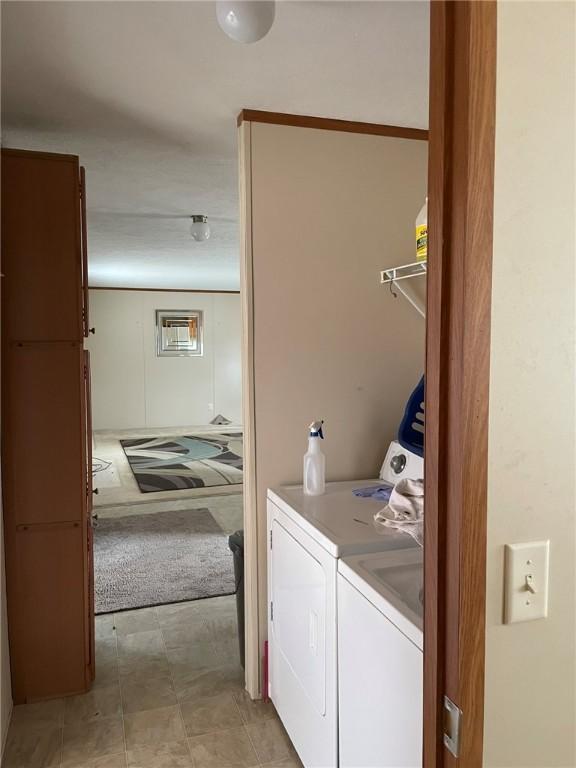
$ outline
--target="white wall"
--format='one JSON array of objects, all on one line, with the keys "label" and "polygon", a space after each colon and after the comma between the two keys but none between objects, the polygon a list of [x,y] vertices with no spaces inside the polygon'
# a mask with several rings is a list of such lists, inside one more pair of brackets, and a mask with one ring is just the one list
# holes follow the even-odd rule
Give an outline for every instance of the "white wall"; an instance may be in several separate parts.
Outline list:
[{"label": "white wall", "polygon": [[217,293],[214,297],[214,307],[215,311],[213,331],[214,357],[214,400],[216,413],[221,413],[241,423],[241,408],[242,396],[241,379],[242,375],[241,364],[241,342],[242,330],[240,316],[240,300],[238,296],[231,297]]},{"label": "white wall", "polygon": [[[210,294],[175,292],[90,290],[91,322],[97,333],[88,340],[87,347],[91,351],[93,419],[93,429],[120,429],[208,424],[215,415],[220,413],[237,422],[241,422],[240,303],[239,294]],[[157,357],[156,352],[155,313],[157,309],[202,310],[204,314],[204,355],[195,357]]]},{"label": "white wall", "polygon": [[[485,741],[485,766],[492,768],[567,768],[576,765],[576,609],[575,420],[575,181],[575,4],[571,2],[498,2],[498,28],[494,254],[489,452]],[[509,625],[502,625],[504,543],[550,539],[550,588],[549,617],[545,620]]]}]

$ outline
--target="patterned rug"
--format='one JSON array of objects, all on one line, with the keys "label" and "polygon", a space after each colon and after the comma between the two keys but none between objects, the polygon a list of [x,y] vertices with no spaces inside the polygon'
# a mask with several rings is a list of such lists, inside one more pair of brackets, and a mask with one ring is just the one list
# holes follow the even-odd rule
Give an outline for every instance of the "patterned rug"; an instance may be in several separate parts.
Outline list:
[{"label": "patterned rug", "polygon": [[141,492],[145,493],[239,484],[243,482],[243,461],[242,457],[243,439],[242,433],[212,433],[204,435],[126,439],[120,441]]},{"label": "patterned rug", "polygon": [[208,509],[197,509],[138,514],[100,519],[95,530],[94,556],[95,582],[95,613],[105,613],[162,604],[233,594],[236,590],[232,554],[228,546],[228,539]]}]

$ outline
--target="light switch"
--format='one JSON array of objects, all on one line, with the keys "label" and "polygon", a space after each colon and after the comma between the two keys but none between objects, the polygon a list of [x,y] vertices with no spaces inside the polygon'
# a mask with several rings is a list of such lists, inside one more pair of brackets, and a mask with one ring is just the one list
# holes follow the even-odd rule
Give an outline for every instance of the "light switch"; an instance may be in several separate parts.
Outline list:
[{"label": "light switch", "polygon": [[547,617],[548,608],[549,541],[540,541],[506,545],[505,550],[505,623],[528,621]]}]

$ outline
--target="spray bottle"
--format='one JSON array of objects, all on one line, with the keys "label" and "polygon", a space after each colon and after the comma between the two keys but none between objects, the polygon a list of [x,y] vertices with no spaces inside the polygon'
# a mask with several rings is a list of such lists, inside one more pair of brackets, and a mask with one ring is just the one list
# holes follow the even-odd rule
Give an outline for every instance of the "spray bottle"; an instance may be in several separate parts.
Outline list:
[{"label": "spray bottle", "polygon": [[325,457],[320,448],[320,439],[324,438],[322,429],[323,421],[315,421],[310,426],[309,431],[308,450],[304,456],[303,467],[303,489],[305,495],[314,496],[322,495],[325,491]]}]

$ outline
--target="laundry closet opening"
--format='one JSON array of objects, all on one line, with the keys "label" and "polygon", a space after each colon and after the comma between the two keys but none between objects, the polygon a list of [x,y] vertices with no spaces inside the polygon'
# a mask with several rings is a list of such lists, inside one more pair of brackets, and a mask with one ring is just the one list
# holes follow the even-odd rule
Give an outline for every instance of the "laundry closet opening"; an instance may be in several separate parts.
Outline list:
[{"label": "laundry closet opening", "polygon": [[[241,178],[241,216],[244,224],[243,299],[249,330],[245,352],[252,372],[245,380],[247,592],[251,621],[247,664],[248,684],[270,696],[303,763],[310,766],[419,765],[422,749],[424,438],[424,365],[427,250],[426,209],[428,154],[427,132],[377,124],[367,125],[245,110],[240,116]],[[312,427],[310,441],[325,454],[325,489],[307,488],[303,459],[310,423],[323,421],[323,441]],[[388,684],[373,686],[375,678]]]}]

